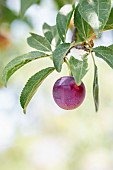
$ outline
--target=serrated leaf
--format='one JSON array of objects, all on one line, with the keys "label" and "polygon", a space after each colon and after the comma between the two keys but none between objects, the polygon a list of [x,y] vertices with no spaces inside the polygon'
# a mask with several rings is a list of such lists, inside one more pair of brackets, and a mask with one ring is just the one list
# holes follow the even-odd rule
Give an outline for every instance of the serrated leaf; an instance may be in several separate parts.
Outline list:
[{"label": "serrated leaf", "polygon": [[58,33],[56,26],[57,25],[51,26],[46,23],[43,24],[43,29],[44,35],[49,42],[51,43],[54,38],[54,42],[55,40],[54,44],[55,43],[54,46],[58,46],[59,45],[61,41],[59,36]]},{"label": "serrated leaf", "polygon": [[55,68],[58,72],[60,72],[62,68],[62,66],[64,59],[65,56],[70,47],[70,43],[65,43],[61,44],[57,47],[53,53],[52,57],[53,55],[53,61]]},{"label": "serrated leaf", "polygon": [[95,106],[96,113],[98,111],[99,107],[99,91],[98,78],[98,70],[96,64],[94,67],[94,75],[93,88],[93,95]]},{"label": "serrated leaf", "polygon": [[36,0],[21,0],[21,7],[20,11],[21,15],[25,15],[24,14],[28,8],[32,5],[38,1]]},{"label": "serrated leaf", "polygon": [[54,26],[51,26],[46,23],[44,23],[43,26],[43,31],[44,35],[49,42],[51,43],[53,38],[52,29],[54,29]]},{"label": "serrated leaf", "polygon": [[42,70],[38,72],[29,79],[24,88],[21,94],[20,98],[20,102],[23,109],[24,113],[26,112],[26,108],[29,103],[31,100],[33,96],[36,92],[38,88],[42,83],[47,76],[54,71],[54,67],[49,67],[47,68]]},{"label": "serrated leaf", "polygon": [[41,57],[45,57],[48,56],[43,53],[37,51],[33,51],[31,52],[30,52],[21,56],[19,56],[15,58],[7,64],[3,71],[3,73],[2,78],[5,85],[6,87],[7,82],[12,75],[20,68],[26,64],[36,59],[43,58]]},{"label": "serrated leaf", "polygon": [[96,56],[103,59],[105,61],[106,61],[109,66],[113,69],[113,50],[108,47],[100,46],[99,47],[93,48],[93,52],[94,51]]},{"label": "serrated leaf", "polygon": [[112,7],[111,12],[109,18],[104,28],[104,31],[108,30],[112,30],[113,28],[113,9]]},{"label": "serrated leaf", "polygon": [[75,80],[77,85],[79,86],[81,83],[83,78],[86,74],[88,70],[86,69],[88,69],[87,56],[83,57],[83,61],[81,61],[77,59],[72,56],[71,55],[70,62],[70,68],[73,76]]},{"label": "serrated leaf", "polygon": [[48,40],[46,38],[36,34],[32,33],[31,32],[31,37],[28,38],[27,41],[30,47],[31,45],[31,47],[36,49],[40,52],[42,52],[46,54],[51,54],[52,53],[50,44]]},{"label": "serrated leaf", "polygon": [[74,24],[77,29],[77,33],[79,38],[81,42],[85,40],[86,41],[88,39],[92,29],[90,25],[82,18],[78,10],[78,5],[77,7],[74,14]]},{"label": "serrated leaf", "polygon": [[79,4],[79,11],[83,19],[93,28],[96,35],[99,36],[99,32],[103,29],[109,17],[109,16],[111,9],[111,0],[81,0]]},{"label": "serrated leaf", "polygon": [[62,42],[65,42],[66,36],[66,35],[70,21],[74,10],[75,9],[71,6],[73,5],[64,5],[60,10],[57,15],[56,22],[57,28],[59,35],[60,39],[61,37]]}]

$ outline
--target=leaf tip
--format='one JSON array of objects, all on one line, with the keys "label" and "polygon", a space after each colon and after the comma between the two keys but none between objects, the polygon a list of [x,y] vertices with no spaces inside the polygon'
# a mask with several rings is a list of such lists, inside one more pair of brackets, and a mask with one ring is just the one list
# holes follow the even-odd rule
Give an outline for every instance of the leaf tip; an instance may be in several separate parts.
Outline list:
[{"label": "leaf tip", "polygon": [[23,111],[24,114],[26,114],[26,108],[24,108]]},{"label": "leaf tip", "polygon": [[20,97],[20,103],[23,110],[23,113],[26,114],[26,107],[24,105],[23,107],[21,95]]},{"label": "leaf tip", "polygon": [[97,113],[99,110],[99,106],[95,106],[95,112]]},{"label": "leaf tip", "polygon": [[59,74],[61,71],[61,67],[60,69],[56,69],[56,70]]},{"label": "leaf tip", "polygon": [[76,82],[77,86],[80,86],[82,82],[81,80],[80,82]]},{"label": "leaf tip", "polygon": [[36,33],[29,32],[31,36],[34,36],[35,34]]}]

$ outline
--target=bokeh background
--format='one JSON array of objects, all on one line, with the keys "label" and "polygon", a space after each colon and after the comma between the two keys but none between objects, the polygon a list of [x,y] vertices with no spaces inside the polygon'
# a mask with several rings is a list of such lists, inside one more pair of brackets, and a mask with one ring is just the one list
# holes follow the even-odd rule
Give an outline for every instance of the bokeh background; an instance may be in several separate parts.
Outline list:
[{"label": "bokeh background", "polygon": [[[50,75],[43,83],[33,98],[27,109],[27,114],[24,115],[19,102],[19,98],[21,91],[29,77],[46,66],[52,66],[52,62],[47,59],[41,59],[37,61],[36,60],[28,64],[14,74],[10,80],[7,88],[4,88],[0,80],[0,170],[113,170],[113,80],[113,70],[105,63],[102,60],[96,59],[99,71],[100,101],[100,108],[98,113],[95,113],[93,101],[92,89],[93,79],[93,64],[89,56],[89,70],[84,79],[87,93],[84,103],[78,109],[71,111],[65,111],[59,108],[54,102],[52,96],[52,88],[55,81],[60,77],[68,74],[68,71],[64,64],[61,74],[55,72]],[[10,60],[24,53],[26,53],[32,50],[27,44],[26,39],[29,35],[29,32],[34,32],[42,35],[42,25],[45,21],[51,25],[55,25],[55,19],[58,9],[67,1],[42,0],[39,5],[32,5],[27,11],[24,19],[18,17],[20,6],[20,0],[0,0],[0,76],[4,67]],[[108,45],[113,44],[113,31],[109,31],[103,33],[101,38],[95,41],[95,46],[102,45]],[[69,41],[71,37],[71,31],[68,31],[67,41]]]}]

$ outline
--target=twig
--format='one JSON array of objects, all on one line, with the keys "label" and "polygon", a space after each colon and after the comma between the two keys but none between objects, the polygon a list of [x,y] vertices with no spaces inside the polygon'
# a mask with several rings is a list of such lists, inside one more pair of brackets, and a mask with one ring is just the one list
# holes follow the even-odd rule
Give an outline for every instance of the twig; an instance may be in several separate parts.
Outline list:
[{"label": "twig", "polygon": [[77,28],[75,27],[74,26],[72,38],[71,42],[76,42],[77,41],[77,37],[76,32],[77,34]]}]

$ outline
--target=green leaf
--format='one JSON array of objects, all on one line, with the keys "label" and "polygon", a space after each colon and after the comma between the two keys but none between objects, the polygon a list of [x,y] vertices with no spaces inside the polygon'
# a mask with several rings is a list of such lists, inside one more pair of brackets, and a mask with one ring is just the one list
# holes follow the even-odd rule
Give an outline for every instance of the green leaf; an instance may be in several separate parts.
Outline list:
[{"label": "green leaf", "polygon": [[65,42],[66,36],[66,35],[70,21],[74,10],[74,8],[72,8],[72,5],[67,5],[63,6],[60,10],[57,15],[56,22],[57,28],[59,35],[60,39],[61,37],[62,42]]},{"label": "green leaf", "polygon": [[32,5],[38,1],[36,0],[21,0],[21,7],[20,11],[21,15],[25,15],[24,14],[28,8]]},{"label": "green leaf", "polygon": [[109,18],[104,28],[104,31],[108,30],[112,30],[113,28],[113,9],[112,7],[111,12]]},{"label": "green leaf", "polygon": [[9,23],[9,24],[16,19],[18,19],[18,16],[11,10],[4,5],[2,5],[4,6],[0,5],[0,23],[5,22]]},{"label": "green leaf", "polygon": [[58,9],[60,9],[63,5],[68,4],[72,4],[73,2],[73,0],[54,0],[55,3]]},{"label": "green leaf", "polygon": [[106,61],[109,66],[113,69],[113,50],[108,47],[100,46],[99,47],[93,48],[93,52],[94,51],[96,56],[103,59],[105,61]]},{"label": "green leaf", "polygon": [[70,47],[70,43],[64,43],[62,44],[61,44],[57,47],[53,53],[53,62],[56,70],[59,72],[61,71],[63,62],[64,60],[64,58]]},{"label": "green leaf", "polygon": [[74,24],[77,29],[77,31],[78,37],[79,37],[81,42],[88,39],[92,29],[88,23],[82,18],[78,10],[78,5],[75,11],[74,18]]},{"label": "green leaf", "polygon": [[41,2],[41,0],[37,0],[37,4],[40,4]]},{"label": "green leaf", "polygon": [[52,30],[54,29],[54,26],[51,26],[46,23],[44,23],[43,26],[43,31],[44,35],[49,42],[51,43],[53,38]]},{"label": "green leaf", "polygon": [[95,106],[96,113],[98,111],[99,107],[99,91],[98,78],[98,70],[96,64],[94,67],[94,75],[93,88],[93,95]]},{"label": "green leaf", "polygon": [[6,5],[6,0],[0,0],[0,5]]},{"label": "green leaf", "polygon": [[112,51],[113,49],[113,44],[107,47],[110,48]]},{"label": "green leaf", "polygon": [[26,64],[36,59],[43,58],[41,57],[45,57],[48,56],[43,53],[41,53],[37,51],[33,51],[31,52],[30,52],[21,56],[19,56],[15,58],[7,64],[3,71],[3,73],[2,78],[5,85],[6,87],[7,83],[7,82],[11,76],[13,74],[20,68]]},{"label": "green leaf", "polygon": [[109,17],[109,16],[111,9],[111,0],[81,0],[79,4],[79,11],[83,19],[93,28],[96,35],[98,36],[100,31],[103,30],[104,27]]},{"label": "green leaf", "polygon": [[51,54],[52,53],[50,44],[48,40],[46,38],[36,34],[32,33],[31,32],[31,37],[28,38],[27,41],[29,45],[30,46],[36,49],[40,52],[42,52],[46,54]]},{"label": "green leaf", "polygon": [[[21,20],[21,19],[20,16],[18,16],[15,12],[8,8],[7,8],[5,4],[4,5],[0,5],[0,24],[5,22],[9,24],[10,24],[9,27],[10,25],[11,27],[11,23],[15,20]],[[32,24],[28,18],[29,17],[25,17],[22,19],[22,21],[26,22],[32,29]]]},{"label": "green leaf", "polygon": [[83,78],[86,74],[88,70],[87,71],[88,65],[87,60],[87,56],[86,54],[83,58],[83,61],[81,61],[77,59],[76,59],[72,56],[71,55],[70,62],[70,68],[73,76],[75,80],[77,85],[79,86],[81,83]]},{"label": "green leaf", "polygon": [[103,30],[104,31],[113,30],[113,24],[109,25],[107,23]]},{"label": "green leaf", "polygon": [[20,98],[20,102],[23,109],[24,113],[26,112],[26,108],[33,96],[36,92],[38,88],[42,83],[47,76],[54,71],[54,67],[49,67],[47,68],[42,70],[38,72],[29,79],[24,88],[21,94]]},{"label": "green leaf", "polygon": [[44,35],[49,42],[52,43],[53,38],[55,40],[54,44],[55,42],[54,46],[58,46],[59,45],[61,41],[57,30],[56,25],[55,26],[51,26],[46,23],[43,24],[43,29]]}]

